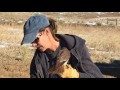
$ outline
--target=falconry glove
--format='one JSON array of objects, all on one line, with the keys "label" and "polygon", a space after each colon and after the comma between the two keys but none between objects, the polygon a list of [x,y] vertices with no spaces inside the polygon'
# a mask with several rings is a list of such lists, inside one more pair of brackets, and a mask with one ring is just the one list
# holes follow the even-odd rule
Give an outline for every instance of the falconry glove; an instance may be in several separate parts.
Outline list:
[{"label": "falconry glove", "polygon": [[58,73],[59,76],[63,78],[79,78],[79,74],[76,69],[72,68],[71,65],[67,64],[66,65],[65,67],[64,65],[65,70],[64,68],[64,72]]}]

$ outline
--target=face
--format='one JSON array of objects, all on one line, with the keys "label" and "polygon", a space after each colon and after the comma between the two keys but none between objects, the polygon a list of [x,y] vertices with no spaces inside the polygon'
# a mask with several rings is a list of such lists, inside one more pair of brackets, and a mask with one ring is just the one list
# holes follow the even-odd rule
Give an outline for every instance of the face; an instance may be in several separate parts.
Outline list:
[{"label": "face", "polygon": [[40,32],[36,35],[36,39],[32,42],[32,46],[38,48],[39,50],[43,52],[47,50],[50,46],[49,36],[47,30],[45,29],[44,31]]}]

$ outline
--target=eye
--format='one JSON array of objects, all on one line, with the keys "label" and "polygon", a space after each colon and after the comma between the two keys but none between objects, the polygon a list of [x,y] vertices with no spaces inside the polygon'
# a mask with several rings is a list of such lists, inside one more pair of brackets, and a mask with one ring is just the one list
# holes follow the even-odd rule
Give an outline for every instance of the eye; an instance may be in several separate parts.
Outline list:
[{"label": "eye", "polygon": [[43,34],[41,33],[38,35],[41,36]]}]

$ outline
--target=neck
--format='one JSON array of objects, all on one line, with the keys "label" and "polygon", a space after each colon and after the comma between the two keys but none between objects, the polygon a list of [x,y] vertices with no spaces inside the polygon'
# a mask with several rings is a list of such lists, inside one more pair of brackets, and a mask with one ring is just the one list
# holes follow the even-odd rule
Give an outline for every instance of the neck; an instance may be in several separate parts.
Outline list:
[{"label": "neck", "polygon": [[57,51],[56,50],[59,46],[59,42],[57,41],[55,41],[53,45],[51,47],[53,51]]},{"label": "neck", "polygon": [[51,38],[50,42],[51,40],[51,45],[49,49],[48,48],[47,52],[51,53],[55,51],[56,51],[57,47],[58,48],[60,43],[53,38]]}]

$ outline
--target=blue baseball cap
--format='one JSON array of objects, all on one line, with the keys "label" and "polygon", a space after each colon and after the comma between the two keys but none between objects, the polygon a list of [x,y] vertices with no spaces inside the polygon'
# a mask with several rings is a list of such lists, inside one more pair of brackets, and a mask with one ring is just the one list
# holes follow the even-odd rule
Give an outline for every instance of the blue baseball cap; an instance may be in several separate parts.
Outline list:
[{"label": "blue baseball cap", "polygon": [[50,25],[49,21],[47,17],[43,15],[34,15],[36,16],[31,16],[26,22],[24,26],[24,36],[22,41],[21,44],[22,45],[26,43],[32,43],[36,38],[37,33],[43,28],[44,28]]}]

